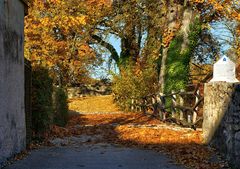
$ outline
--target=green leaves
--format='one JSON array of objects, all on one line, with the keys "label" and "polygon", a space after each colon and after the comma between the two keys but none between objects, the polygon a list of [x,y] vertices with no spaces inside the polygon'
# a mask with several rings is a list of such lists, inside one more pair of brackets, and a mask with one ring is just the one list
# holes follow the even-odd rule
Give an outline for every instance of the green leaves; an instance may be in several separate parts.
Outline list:
[{"label": "green leaves", "polygon": [[193,51],[197,45],[198,44],[198,40],[201,32],[201,24],[199,19],[197,19],[190,25],[189,40],[189,44],[187,48],[181,52],[181,49],[183,41],[183,36],[178,34],[170,44],[168,55],[167,64],[167,71],[166,78],[165,93],[169,93],[173,90],[178,91],[176,90],[185,89],[185,87],[188,83],[189,73],[189,66],[190,60],[193,55]]},{"label": "green leaves", "polygon": [[119,100],[118,104],[122,109],[127,110],[129,109],[133,98],[140,100],[144,97],[150,94],[153,94],[157,92],[159,88],[158,83],[156,67],[155,65],[156,65],[153,60],[149,59],[146,64],[144,68],[138,65],[134,65],[130,64],[124,68],[121,72],[121,75],[115,75],[113,81],[113,91],[117,98],[118,97],[122,99],[120,100]]}]

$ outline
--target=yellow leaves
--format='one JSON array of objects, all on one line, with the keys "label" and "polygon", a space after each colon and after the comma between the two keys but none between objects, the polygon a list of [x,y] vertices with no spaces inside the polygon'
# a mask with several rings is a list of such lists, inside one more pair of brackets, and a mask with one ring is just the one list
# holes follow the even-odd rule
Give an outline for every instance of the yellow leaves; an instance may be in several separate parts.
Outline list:
[{"label": "yellow leaves", "polygon": [[240,24],[239,24],[236,29],[236,32],[239,36],[240,34]]},{"label": "yellow leaves", "polygon": [[181,25],[179,24],[181,23],[176,23],[173,29],[169,29],[169,28],[164,32],[163,37],[162,43],[163,47],[165,47],[169,46],[170,43],[175,36],[176,31],[177,32]]},{"label": "yellow leaves", "polygon": [[112,0],[87,0],[88,5],[94,7],[100,7],[104,5],[108,6],[109,8],[111,6],[112,2]]},{"label": "yellow leaves", "polygon": [[220,4],[215,4],[214,7],[217,11],[221,11],[225,8]]},{"label": "yellow leaves", "polygon": [[239,13],[237,7],[238,5],[239,7],[239,1],[231,0],[191,0],[192,3],[205,3],[206,6],[213,6],[213,7],[218,14],[221,14],[218,16],[224,16],[228,18],[229,19],[233,19],[239,21]]},{"label": "yellow leaves", "polygon": [[234,10],[231,14],[231,17],[234,18],[239,22],[240,22],[240,13],[238,13],[235,11]]},{"label": "yellow leaves", "polygon": [[[240,16],[239,9],[240,1],[238,0],[204,0],[206,1],[198,0],[191,0],[192,3],[202,3],[207,9],[209,5],[210,6],[213,7],[213,12],[216,13],[214,19],[218,19],[227,18],[225,19],[238,23],[236,24],[239,25],[240,23]],[[234,29],[234,31],[236,38],[235,46],[237,53],[238,57],[240,55],[240,51],[239,49],[240,47],[239,42],[240,30],[240,26],[238,26],[237,26],[235,31]],[[204,7],[202,10],[206,10]]]},{"label": "yellow leaves", "polygon": [[163,34],[163,41],[162,42],[164,47],[170,46],[169,45],[171,41],[174,37],[175,35],[173,31],[169,30]]},{"label": "yellow leaves", "polygon": [[[96,135],[101,135],[100,139],[96,142],[104,142],[122,145],[128,147],[132,147],[132,146],[166,153],[175,161],[188,167],[198,169],[218,169],[222,168],[226,165],[223,161],[213,162],[210,161],[211,156],[217,153],[202,144],[202,132],[190,130],[167,124],[165,124],[155,119],[140,113],[120,113],[114,114],[104,113],[102,114],[85,114],[72,116],[67,124],[66,128],[55,126],[51,126],[51,131],[47,136],[56,137],[63,137],[77,135],[87,135],[91,136]],[[95,109],[93,110],[91,105],[96,105],[102,107],[100,112],[109,111],[108,107],[112,107],[114,102],[108,97],[90,97],[70,100],[70,109],[73,111],[83,111],[82,106],[78,106],[83,104],[86,108],[87,112],[91,113],[89,109],[93,112],[100,111]],[[116,112],[115,107],[113,112]]]},{"label": "yellow leaves", "polygon": [[[35,0],[29,10],[29,15],[25,19],[25,34],[26,40],[25,49],[27,58],[32,58],[32,61],[43,64],[48,67],[52,67],[60,60],[62,60],[62,65],[69,69],[68,63],[69,59],[73,59],[74,66],[83,66],[82,61],[78,63],[79,57],[83,57],[87,61],[89,56],[91,60],[93,60],[95,53],[92,52],[90,47],[86,44],[82,46],[86,46],[81,48],[83,43],[79,40],[75,40],[72,36],[73,30],[75,34],[81,34],[82,32],[83,26],[87,24],[87,17],[81,14],[75,15],[76,14],[67,13],[68,7],[69,4],[61,0],[57,0],[37,1]],[[77,52],[81,49],[81,53]],[[74,62],[75,59],[78,62]],[[73,50],[72,48],[77,48]],[[64,38],[69,37],[71,38]]]},{"label": "yellow leaves", "polygon": [[86,16],[79,16],[75,18],[78,22],[79,24],[86,25]]},{"label": "yellow leaves", "polygon": [[[84,98],[73,99],[69,100],[69,109],[73,111],[88,113],[91,112],[119,112],[119,108],[113,103],[114,101],[113,97],[107,95],[105,96],[86,97],[83,99]],[[102,121],[99,121],[100,117],[96,118],[96,120],[94,120],[94,116],[86,116],[86,117],[82,123],[95,124],[100,124],[98,123],[104,124],[109,122],[111,120],[116,119],[120,116],[114,114],[114,115],[111,116],[107,115],[107,117],[103,115],[102,116]],[[73,125],[78,124],[79,120],[75,118],[73,118],[70,122],[69,120],[69,124]],[[130,115],[125,115],[129,118],[132,116]],[[93,106],[88,106],[90,105],[95,105]]]},{"label": "yellow leaves", "polygon": [[[79,16],[75,16],[65,15],[57,15],[53,17],[43,17],[39,19],[41,23],[41,27],[44,29],[48,30],[48,32],[52,31],[52,29],[57,27],[63,30],[62,31],[62,32],[67,33],[71,31],[72,30],[77,31],[81,31],[81,28],[87,24],[87,17],[83,15]],[[35,26],[32,28],[36,29],[37,27]]]},{"label": "yellow leaves", "polygon": [[78,28],[78,29],[83,26],[86,25],[86,16],[75,16],[77,17],[69,16],[63,16],[61,19],[60,24],[63,27],[67,30],[69,30],[73,28]]},{"label": "yellow leaves", "polygon": [[205,2],[205,0],[190,0],[190,2],[199,3],[201,4]]},{"label": "yellow leaves", "polygon": [[[170,125],[165,124],[155,119],[139,113],[123,113],[111,114],[106,113],[102,114],[89,114],[72,116],[68,123],[66,128],[55,126],[52,127],[49,136],[60,137],[85,134],[83,135],[101,135],[101,139],[96,142],[107,142],[122,145],[128,147],[133,147],[131,146],[153,150],[158,152],[160,151],[166,153],[177,162],[191,168],[200,169],[206,168],[217,169],[222,168],[225,164],[220,161],[212,164],[209,159],[214,152],[210,149],[202,145],[202,132],[185,129]],[[90,98],[74,99],[70,101],[71,110],[76,111],[82,110],[82,109],[79,103],[88,102],[87,106],[91,109],[92,105],[101,105],[106,108],[102,97],[99,101],[99,97],[92,97]],[[110,106],[108,102],[107,107]]]},{"label": "yellow leaves", "polygon": [[41,25],[42,26],[47,27],[45,28],[49,28],[49,27],[51,23],[50,19],[51,18],[45,17],[40,19]]}]

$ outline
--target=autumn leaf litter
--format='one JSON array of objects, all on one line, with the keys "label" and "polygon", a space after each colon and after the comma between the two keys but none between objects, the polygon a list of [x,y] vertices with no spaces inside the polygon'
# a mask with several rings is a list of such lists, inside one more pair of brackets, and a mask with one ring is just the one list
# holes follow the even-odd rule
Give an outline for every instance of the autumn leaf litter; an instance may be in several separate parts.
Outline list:
[{"label": "autumn leaf litter", "polygon": [[[186,128],[182,128],[178,126],[161,122],[158,120],[140,113],[125,113],[121,112],[115,113],[106,113],[88,114],[85,107],[84,114],[73,115],[65,128],[56,126],[52,126],[49,134],[51,139],[50,143],[56,146],[60,146],[84,144],[108,143],[128,147],[132,147],[151,150],[163,153],[171,157],[177,163],[182,164],[189,168],[200,169],[213,169],[228,168],[228,164],[223,160],[221,158],[216,151],[202,144],[202,132],[200,128],[196,131]],[[77,106],[76,102],[79,102],[79,98],[75,100],[71,100],[70,104],[70,108],[74,108],[73,112],[81,111],[81,104]],[[101,108],[101,112],[104,112],[102,105]],[[105,103],[111,104],[111,102],[107,102]],[[85,99],[81,99],[82,102]]]}]

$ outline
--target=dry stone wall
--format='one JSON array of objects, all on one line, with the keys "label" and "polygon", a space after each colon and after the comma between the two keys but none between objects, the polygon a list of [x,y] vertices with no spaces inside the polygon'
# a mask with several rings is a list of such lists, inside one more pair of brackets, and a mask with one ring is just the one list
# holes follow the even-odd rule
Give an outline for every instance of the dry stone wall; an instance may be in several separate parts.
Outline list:
[{"label": "dry stone wall", "polygon": [[82,85],[78,87],[70,87],[67,89],[68,93],[68,98],[77,98],[87,96],[95,96],[104,95],[108,95],[112,93],[111,87],[111,83],[97,83],[93,85]]},{"label": "dry stone wall", "polygon": [[205,84],[204,95],[204,111],[203,118],[204,116],[203,126],[203,130],[204,142],[208,144],[208,143],[217,148],[229,160],[233,167],[238,168],[240,165],[240,83],[215,82]]},{"label": "dry stone wall", "polygon": [[24,36],[23,32],[24,28],[24,15],[25,5],[22,0],[0,0],[0,167],[6,160],[6,159],[19,152],[25,148],[26,136],[25,122],[24,101],[24,63],[23,50]]},{"label": "dry stone wall", "polygon": [[[238,80],[240,80],[240,64],[237,66],[236,71],[236,75]],[[240,57],[238,62],[239,63],[240,63]]]}]

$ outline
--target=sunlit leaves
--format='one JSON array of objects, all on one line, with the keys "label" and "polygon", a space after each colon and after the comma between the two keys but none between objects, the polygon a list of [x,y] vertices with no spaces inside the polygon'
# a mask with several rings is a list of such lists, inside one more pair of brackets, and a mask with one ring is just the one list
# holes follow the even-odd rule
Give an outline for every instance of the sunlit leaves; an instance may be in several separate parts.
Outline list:
[{"label": "sunlit leaves", "polygon": [[[214,14],[216,20],[220,20],[224,18],[233,22],[236,22],[238,26],[236,26],[236,35],[234,35],[240,37],[240,1],[238,0],[191,0],[192,3],[202,4],[203,6],[204,7],[200,9],[203,11],[206,10],[207,7],[212,7],[211,11],[207,11],[211,13],[209,14]],[[239,57],[240,54],[240,45],[239,40],[234,44],[239,47],[237,47],[236,52]]]},{"label": "sunlit leaves", "polygon": [[[29,13],[25,20],[25,37],[26,41],[25,46],[25,56],[31,60],[33,65],[37,65],[40,64],[54,70],[56,69],[61,71],[62,77],[65,84],[73,80],[75,84],[86,79],[82,78],[88,76],[88,66],[96,61],[96,59],[94,50],[88,45],[88,39],[85,32],[88,28],[88,26],[91,22],[91,16],[96,14],[90,11],[89,4],[94,3],[93,0],[79,1],[78,2],[74,1],[49,0],[43,1],[33,0],[29,9]],[[96,5],[97,3],[100,9],[103,2],[95,1]]]},{"label": "sunlit leaves", "polygon": [[[72,117],[65,128],[54,126],[51,128],[50,137],[62,137],[86,135],[94,137],[95,135],[102,136],[97,139],[88,140],[88,143],[93,144],[103,142],[108,143],[112,143],[128,147],[142,148],[168,154],[173,160],[190,168],[199,169],[218,169],[223,168],[225,164],[220,160],[213,162],[210,159],[215,152],[202,144],[202,132],[185,129],[176,126],[165,124],[153,118],[140,113],[117,113],[113,114],[105,113],[100,114],[93,114],[77,115]],[[83,110],[79,103],[79,99],[73,99],[70,103],[76,105],[71,109],[74,111]],[[104,96],[98,101],[97,105],[101,107],[105,107],[105,101],[111,108],[111,104]],[[92,105],[97,103],[94,97],[90,99],[88,98],[81,100],[81,102],[86,102]]]}]

